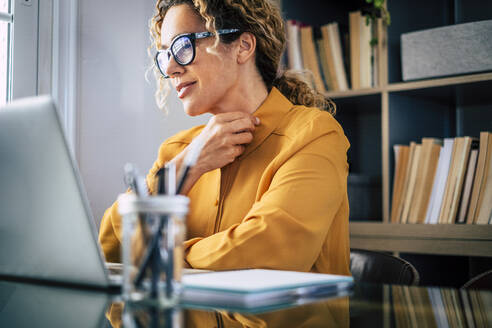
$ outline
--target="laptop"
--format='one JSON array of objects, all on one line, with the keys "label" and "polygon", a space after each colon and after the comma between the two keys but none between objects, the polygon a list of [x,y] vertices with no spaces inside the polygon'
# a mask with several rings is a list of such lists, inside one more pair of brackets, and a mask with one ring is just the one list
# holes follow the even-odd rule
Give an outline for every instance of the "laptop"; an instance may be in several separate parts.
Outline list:
[{"label": "laptop", "polygon": [[52,99],[47,95],[13,101],[0,110],[0,277],[20,277],[30,279],[104,288],[120,286],[122,281],[120,274],[110,274],[109,268],[105,264],[104,256],[98,242],[96,228],[76,163],[69,149],[57,111]]}]

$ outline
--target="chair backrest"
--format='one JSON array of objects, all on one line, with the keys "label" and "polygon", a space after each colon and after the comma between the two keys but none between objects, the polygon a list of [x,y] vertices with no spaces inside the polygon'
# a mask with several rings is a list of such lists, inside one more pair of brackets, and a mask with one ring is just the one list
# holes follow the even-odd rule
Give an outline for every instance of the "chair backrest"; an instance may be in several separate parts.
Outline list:
[{"label": "chair backrest", "polygon": [[492,290],[492,270],[489,270],[476,276],[463,285],[462,288],[469,289],[485,289]]},{"label": "chair backrest", "polygon": [[384,253],[372,251],[355,249],[351,249],[350,258],[350,267],[354,280],[364,282],[390,284],[411,285],[418,285],[419,281],[419,274],[413,265],[401,258]]}]

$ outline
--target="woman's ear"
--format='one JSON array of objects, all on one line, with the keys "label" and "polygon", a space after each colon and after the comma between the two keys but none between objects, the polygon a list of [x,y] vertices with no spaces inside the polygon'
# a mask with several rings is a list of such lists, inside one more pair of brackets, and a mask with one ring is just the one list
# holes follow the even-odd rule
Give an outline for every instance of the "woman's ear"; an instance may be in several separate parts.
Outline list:
[{"label": "woman's ear", "polygon": [[249,59],[254,58],[255,48],[256,50],[256,39],[254,35],[252,33],[248,32],[243,32],[239,38],[237,62],[240,64],[246,63]]}]

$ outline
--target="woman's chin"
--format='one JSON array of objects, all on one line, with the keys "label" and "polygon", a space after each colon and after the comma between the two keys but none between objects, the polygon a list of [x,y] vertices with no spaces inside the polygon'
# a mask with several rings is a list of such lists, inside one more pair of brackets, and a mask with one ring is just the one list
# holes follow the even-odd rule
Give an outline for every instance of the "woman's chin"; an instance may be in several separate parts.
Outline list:
[{"label": "woman's chin", "polygon": [[184,102],[183,101],[184,109],[185,113],[189,116],[194,117],[194,116],[198,116],[207,112],[205,108]]}]

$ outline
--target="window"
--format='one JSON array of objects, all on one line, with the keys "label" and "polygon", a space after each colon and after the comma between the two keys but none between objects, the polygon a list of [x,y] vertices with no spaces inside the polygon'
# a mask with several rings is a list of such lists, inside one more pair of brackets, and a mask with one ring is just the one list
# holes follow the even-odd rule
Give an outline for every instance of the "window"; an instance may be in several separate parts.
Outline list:
[{"label": "window", "polygon": [[10,75],[9,72],[10,36],[10,23],[11,19],[10,10],[10,0],[0,0],[0,106],[3,106],[7,101],[9,97],[9,85],[10,87],[9,79]]},{"label": "window", "polygon": [[53,98],[59,109],[68,138],[70,146],[74,148],[75,140],[75,121],[77,67],[78,0],[0,0],[0,107],[10,100],[42,94],[50,94]]},{"label": "window", "polygon": [[0,0],[0,106],[12,99],[33,96],[38,93],[38,21],[39,17],[38,6],[38,0]]}]

